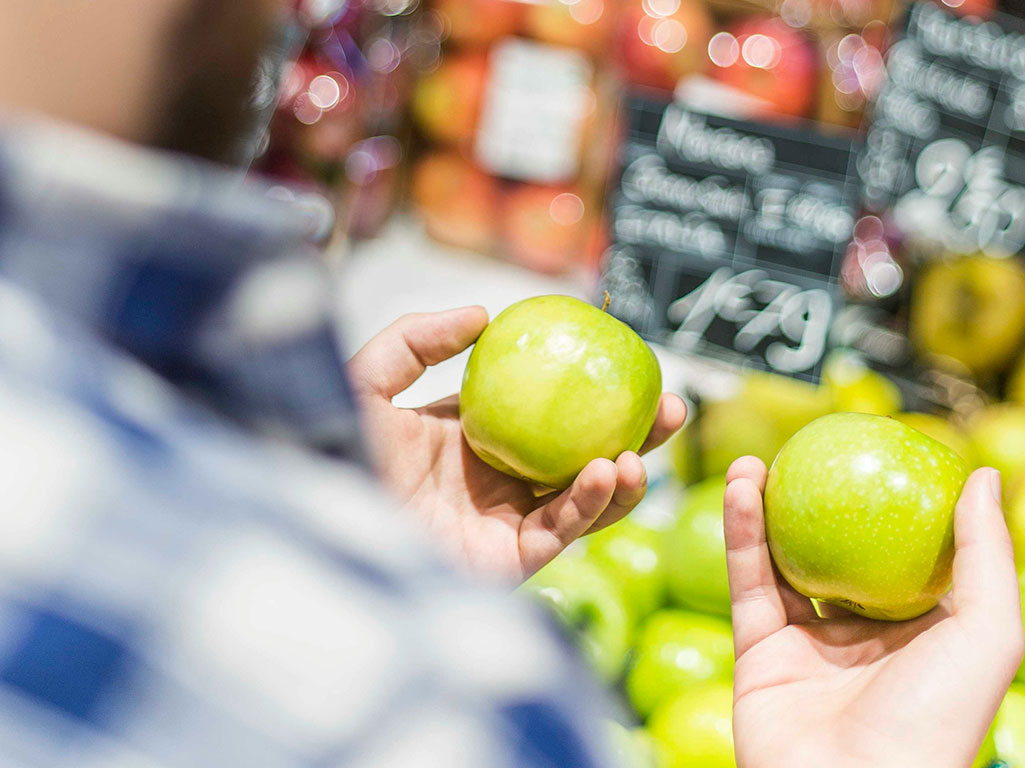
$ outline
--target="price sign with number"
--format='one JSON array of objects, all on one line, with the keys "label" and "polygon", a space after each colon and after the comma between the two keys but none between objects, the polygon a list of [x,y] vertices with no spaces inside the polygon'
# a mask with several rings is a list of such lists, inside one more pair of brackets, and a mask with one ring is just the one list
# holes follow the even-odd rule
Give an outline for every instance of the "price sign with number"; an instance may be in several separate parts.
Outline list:
[{"label": "price sign with number", "polygon": [[636,96],[628,104],[628,133],[619,153],[622,171],[611,201],[612,243],[604,262],[603,285],[613,297],[611,311],[648,338],[682,351],[709,354],[807,380],[817,380],[839,296],[837,280],[844,251],[851,237],[860,192],[855,167],[856,147],[851,140],[829,137],[807,130],[747,123],[694,111],[682,105]]},{"label": "price sign with number", "polygon": [[910,7],[904,34],[887,52],[887,83],[877,99],[864,155],[859,159],[866,205],[877,210],[892,209],[894,221],[908,237],[949,253],[989,252],[994,255],[1011,255],[1025,248],[1025,20],[999,14],[984,22],[951,14],[937,4],[921,2]]}]

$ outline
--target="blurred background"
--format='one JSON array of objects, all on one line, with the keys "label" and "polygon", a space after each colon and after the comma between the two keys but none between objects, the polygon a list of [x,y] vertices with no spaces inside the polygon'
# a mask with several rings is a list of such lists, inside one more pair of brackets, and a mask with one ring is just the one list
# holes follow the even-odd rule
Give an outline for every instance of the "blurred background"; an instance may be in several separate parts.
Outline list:
[{"label": "blurred background", "polygon": [[[973,464],[1000,468],[1015,546],[1025,552],[1025,147],[1025,73],[1019,65],[1022,6],[990,0],[599,0],[326,0],[306,6],[310,34],[287,41],[303,50],[281,73],[253,171],[280,181],[279,194],[298,200],[323,226],[324,256],[336,270],[349,349],[355,349],[400,314],[480,302],[493,314],[527,295],[564,293],[595,301],[608,289],[612,311],[653,342],[669,388],[686,396],[691,415],[681,436],[649,458],[651,493],[632,518],[573,547],[525,587],[554,609],[597,672],[623,702],[622,722],[608,725],[616,749],[635,765],[728,766],[732,655],[721,517],[724,472],[733,458],[752,453],[769,463],[789,436],[815,417],[836,410],[892,415],[946,443]],[[1025,693],[1014,688],[979,765],[999,757],[1025,767]],[[457,391],[466,355],[444,363],[401,396],[400,405],[418,405]]]}]

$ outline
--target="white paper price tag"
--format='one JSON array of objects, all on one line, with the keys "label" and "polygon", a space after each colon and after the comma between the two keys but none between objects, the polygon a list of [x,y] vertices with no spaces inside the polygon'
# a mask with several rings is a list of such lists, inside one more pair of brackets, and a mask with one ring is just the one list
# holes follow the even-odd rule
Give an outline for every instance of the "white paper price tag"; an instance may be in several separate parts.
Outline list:
[{"label": "white paper price tag", "polygon": [[595,103],[591,85],[593,70],[587,58],[579,52],[512,38],[495,46],[490,56],[490,75],[475,147],[477,162],[493,174],[520,180],[543,182],[569,181],[578,174],[582,128]]}]

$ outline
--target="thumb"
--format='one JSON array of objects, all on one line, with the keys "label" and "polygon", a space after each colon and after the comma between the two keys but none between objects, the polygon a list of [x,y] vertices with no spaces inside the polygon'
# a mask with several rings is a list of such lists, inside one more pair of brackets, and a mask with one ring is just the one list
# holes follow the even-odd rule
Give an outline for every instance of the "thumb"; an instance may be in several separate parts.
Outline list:
[{"label": "thumb", "polygon": [[965,620],[973,635],[983,632],[1007,652],[1009,666],[1014,655],[1013,668],[1017,667],[1022,655],[1022,624],[1019,601],[1019,590],[1010,538],[1000,503],[1000,473],[993,469],[983,468],[973,473],[966,482],[956,508],[954,525],[955,551],[953,570],[953,604],[955,616]]},{"label": "thumb", "polygon": [[488,324],[488,316],[483,307],[471,306],[435,313],[409,314],[400,318],[378,334],[353,356],[347,367],[352,386],[362,395],[378,396],[390,401],[395,396],[412,385],[429,366],[435,365],[460,353],[473,343]]}]

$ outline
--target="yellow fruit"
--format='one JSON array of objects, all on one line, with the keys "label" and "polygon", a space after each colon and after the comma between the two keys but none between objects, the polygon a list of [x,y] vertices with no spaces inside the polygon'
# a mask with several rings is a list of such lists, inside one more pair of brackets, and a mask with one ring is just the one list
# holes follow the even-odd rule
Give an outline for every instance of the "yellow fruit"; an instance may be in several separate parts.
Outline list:
[{"label": "yellow fruit", "polygon": [[900,411],[903,402],[901,394],[896,385],[882,374],[873,370],[855,357],[842,352],[832,354],[824,366],[823,375],[823,384],[832,396],[834,409],[843,412],[857,412],[885,416]]},{"label": "yellow fruit", "polygon": [[1000,470],[1005,491],[1015,488],[1020,479],[1025,478],[1025,405],[1013,403],[1001,403],[984,408],[975,414],[968,423],[970,462],[976,468],[986,466]]},{"label": "yellow fruit", "polygon": [[769,420],[769,411],[757,408],[749,402],[735,398],[727,400],[706,402],[696,423],[701,451],[702,475],[708,476],[725,474],[731,463],[741,456],[753,454],[769,465],[785,440],[779,437],[776,426]]},{"label": "yellow fruit", "polygon": [[760,372],[751,372],[745,375],[740,398],[775,425],[777,436],[782,443],[808,423],[832,410],[831,398],[827,389],[799,380],[775,374]]},{"label": "yellow fruit", "polygon": [[1025,269],[1015,258],[1000,259],[977,256],[950,261],[936,262],[923,269],[915,285],[910,308],[910,335],[921,352],[951,359],[964,365],[974,373],[983,376],[998,372],[1007,365],[1018,351],[1025,331]]}]

